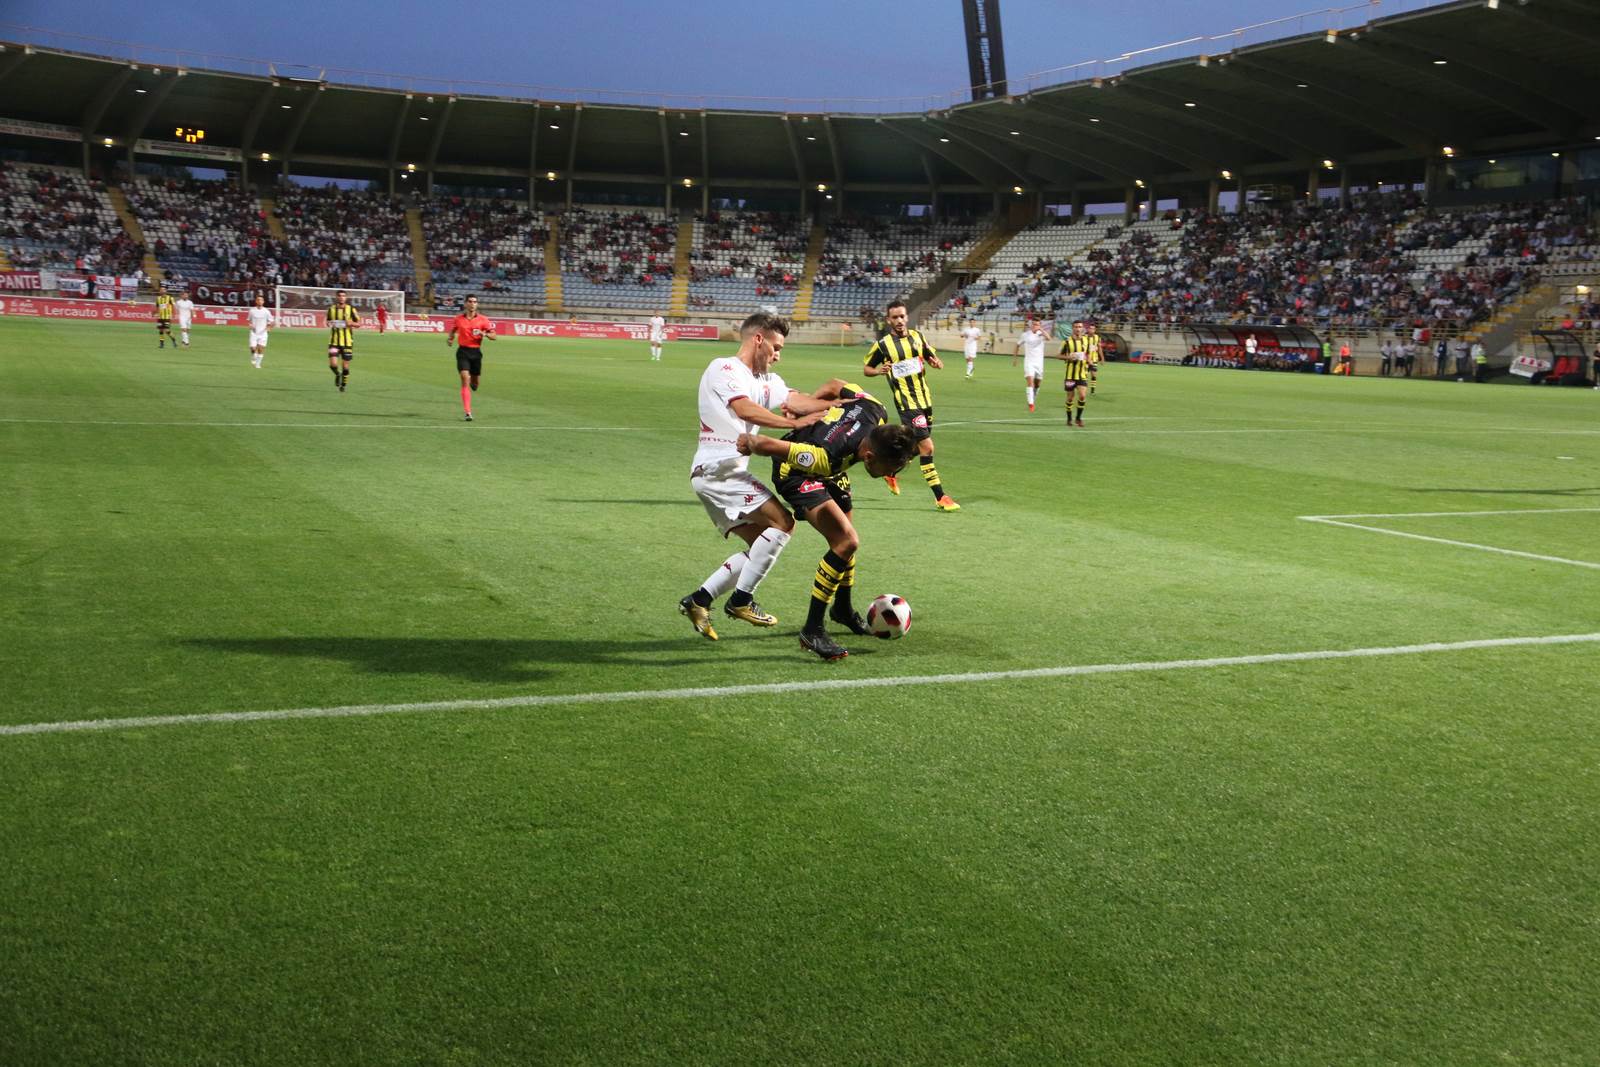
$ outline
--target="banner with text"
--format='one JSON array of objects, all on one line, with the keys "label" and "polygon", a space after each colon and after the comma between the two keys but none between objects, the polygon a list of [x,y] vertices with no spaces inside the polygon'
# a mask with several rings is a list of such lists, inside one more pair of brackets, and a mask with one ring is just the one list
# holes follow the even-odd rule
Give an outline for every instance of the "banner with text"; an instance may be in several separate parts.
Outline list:
[{"label": "banner with text", "polygon": [[[87,300],[0,296],[0,316],[25,316],[112,321],[153,322],[154,304],[145,302],[133,303]],[[493,319],[499,337],[599,338],[643,341],[649,337],[647,323],[514,319]],[[200,304],[196,310],[197,325],[246,326],[247,306]],[[312,309],[285,309],[277,314],[278,327],[326,329],[325,312]],[[717,340],[719,330],[715,325],[669,325],[666,332],[670,340]],[[449,317],[433,315],[406,318],[405,331],[444,335]]]},{"label": "banner with text", "polygon": [[45,288],[41,274],[37,271],[0,271],[0,290],[13,291],[37,291]]},{"label": "banner with text", "polygon": [[189,291],[192,299],[198,304],[250,308],[256,295],[262,295],[270,307],[273,301],[272,287],[240,283],[206,282],[189,282]]}]

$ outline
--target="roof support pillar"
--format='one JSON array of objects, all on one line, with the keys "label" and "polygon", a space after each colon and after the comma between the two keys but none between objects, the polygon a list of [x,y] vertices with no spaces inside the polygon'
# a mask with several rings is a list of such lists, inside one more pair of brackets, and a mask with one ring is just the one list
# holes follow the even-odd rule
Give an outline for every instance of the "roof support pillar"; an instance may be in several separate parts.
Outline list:
[{"label": "roof support pillar", "polygon": [[1125,190],[1123,220],[1125,225],[1130,225],[1137,219],[1138,203],[1138,189],[1134,186],[1127,186]]},{"label": "roof support pillar", "polygon": [[538,208],[537,199],[537,183],[539,179],[537,171],[538,149],[538,142],[540,127],[540,104],[535,102],[533,106],[533,114],[532,129],[530,137],[530,155],[528,169],[528,206],[530,211],[537,212]]},{"label": "roof support pillar", "polygon": [[1341,166],[1339,176],[1340,202],[1341,208],[1348,208],[1350,201],[1351,176],[1349,166]]},{"label": "roof support pillar", "polygon": [[444,108],[438,118],[439,124],[434,133],[426,162],[424,181],[426,194],[432,196],[437,158],[444,139],[456,99],[453,95],[448,97]]}]

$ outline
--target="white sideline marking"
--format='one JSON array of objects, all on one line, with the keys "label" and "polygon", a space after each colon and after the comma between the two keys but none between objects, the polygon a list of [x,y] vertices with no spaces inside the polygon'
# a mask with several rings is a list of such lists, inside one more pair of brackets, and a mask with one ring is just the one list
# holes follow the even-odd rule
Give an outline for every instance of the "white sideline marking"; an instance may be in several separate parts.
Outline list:
[{"label": "white sideline marking", "polygon": [[1600,643],[1600,632],[1595,633],[1486,639],[1381,647],[1279,653],[1197,659],[1099,664],[954,674],[851,679],[818,679],[806,681],[638,691],[621,691],[522,696],[503,698],[172,715],[35,723],[0,726],[0,736],[32,734],[119,730],[198,724],[224,724],[275,720],[356,717],[434,711],[461,711],[691,699],[707,699],[826,690],[958,684],[1316,661],[1382,657],[1495,648]]},{"label": "white sideline marking", "polygon": [[1511,556],[1599,570],[1600,563],[1571,559],[1396,530],[1340,520],[1362,518],[1419,518],[1472,516],[1523,515],[1600,512],[1600,507],[1581,507],[1575,508],[1523,509],[1398,513],[1367,513],[1343,515],[1319,515],[1297,516],[1299,520],[1472,549]]},{"label": "white sideline marking", "polygon": [[[249,428],[304,429],[421,430],[467,430],[465,424],[457,421],[421,423],[351,423],[315,424],[291,422],[229,422],[93,420],[0,418],[0,424],[19,424],[148,427]],[[637,427],[617,426],[490,425],[475,423],[471,431],[547,431],[602,432],[631,431]]]}]

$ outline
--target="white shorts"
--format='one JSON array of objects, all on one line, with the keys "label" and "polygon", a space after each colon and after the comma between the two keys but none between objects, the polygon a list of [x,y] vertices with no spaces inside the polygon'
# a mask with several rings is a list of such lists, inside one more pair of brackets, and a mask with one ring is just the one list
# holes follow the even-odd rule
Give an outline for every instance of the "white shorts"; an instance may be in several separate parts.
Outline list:
[{"label": "white shorts", "polygon": [[1042,378],[1044,374],[1044,357],[1042,356],[1035,358],[1025,356],[1023,365],[1025,377],[1037,378]]},{"label": "white shorts", "polygon": [[649,339],[651,344],[662,344],[666,339],[664,335],[656,335],[652,334]]},{"label": "white shorts", "polygon": [[969,349],[964,352],[964,358],[969,361],[974,360],[977,354],[976,348],[972,349]]},{"label": "white shorts", "polygon": [[691,476],[691,486],[705,508],[708,516],[723,536],[727,537],[734,528],[744,524],[748,515],[758,509],[774,495],[766,486],[747,471],[738,471],[726,476],[703,474]]},{"label": "white shorts", "polygon": [[266,331],[251,331],[249,335],[248,347],[252,348],[265,347],[268,342],[268,335]]},{"label": "white shorts", "polygon": [[178,322],[178,328],[182,331],[187,331],[191,329],[191,322],[189,321],[180,319]]}]

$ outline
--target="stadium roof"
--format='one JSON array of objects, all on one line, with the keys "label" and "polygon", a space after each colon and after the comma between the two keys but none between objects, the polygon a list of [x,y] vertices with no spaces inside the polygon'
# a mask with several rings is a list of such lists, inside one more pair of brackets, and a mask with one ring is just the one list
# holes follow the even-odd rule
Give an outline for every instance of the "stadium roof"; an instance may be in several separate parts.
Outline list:
[{"label": "stadium roof", "polygon": [[1094,66],[1072,80],[995,100],[898,111],[800,111],[688,106],[682,98],[653,105],[532,99],[489,92],[343,84],[316,70],[291,77],[275,66],[253,73],[167,66],[23,44],[0,45],[0,133],[31,135],[34,123],[57,127],[55,136],[123,149],[145,138],[140,156],[170,156],[203,149],[173,147],[177,130],[205,129],[204,150],[220,161],[268,159],[275,169],[380,176],[413,165],[420,174],[520,182],[532,178],[739,188],[843,188],[850,191],[1040,191],[1064,193],[1203,185],[1227,171],[1237,180],[1301,177],[1317,168],[1421,166],[1448,147],[1463,155],[1577,144],[1600,136],[1588,102],[1600,97],[1600,32],[1590,0],[1462,0],[1249,45],[1242,33],[1199,41],[1216,51],[1142,66]]}]

